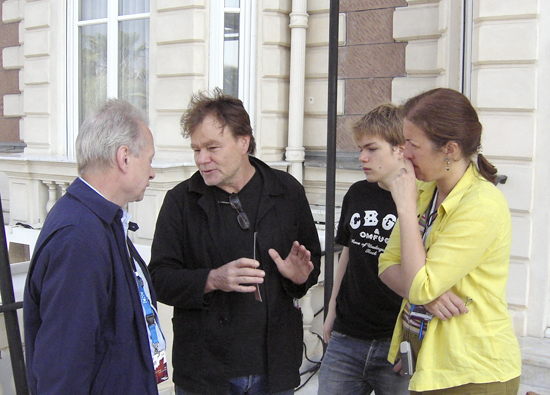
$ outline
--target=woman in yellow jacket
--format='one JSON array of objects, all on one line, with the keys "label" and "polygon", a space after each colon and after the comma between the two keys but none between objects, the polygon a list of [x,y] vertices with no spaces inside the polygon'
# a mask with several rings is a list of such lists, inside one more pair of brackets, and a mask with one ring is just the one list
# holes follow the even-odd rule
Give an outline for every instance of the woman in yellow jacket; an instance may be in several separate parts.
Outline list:
[{"label": "woman in yellow jacket", "polygon": [[[505,291],[508,274],[511,243],[511,218],[506,199],[494,185],[496,170],[481,154],[481,127],[476,112],[467,98],[460,93],[450,89],[434,89],[411,99],[403,106],[406,166],[391,184],[391,192],[397,207],[399,221],[379,262],[380,277],[389,286],[404,297],[402,311],[397,322],[388,359],[393,362],[400,358],[400,343],[407,340],[415,350],[416,365],[410,384],[411,394],[503,394],[517,395],[521,370],[520,352],[508,311]],[[446,319],[457,311],[449,312],[443,304],[435,302],[428,308],[436,315],[432,318],[421,306],[450,293],[468,306],[469,313]],[[477,153],[477,165],[471,160]]]}]

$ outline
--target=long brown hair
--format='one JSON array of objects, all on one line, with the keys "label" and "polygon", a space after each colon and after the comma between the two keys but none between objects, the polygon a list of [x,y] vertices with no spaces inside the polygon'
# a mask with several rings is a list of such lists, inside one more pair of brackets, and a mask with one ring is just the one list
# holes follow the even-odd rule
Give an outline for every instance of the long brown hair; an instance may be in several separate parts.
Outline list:
[{"label": "long brown hair", "polygon": [[477,163],[478,169],[484,178],[491,182],[495,183],[497,170],[480,152],[481,148],[481,141],[482,127],[475,110],[468,99],[458,91],[446,88],[438,88],[423,93],[408,100],[403,107],[403,117],[422,129],[435,148],[442,148],[448,141],[456,141],[465,157],[470,157],[478,152]]}]

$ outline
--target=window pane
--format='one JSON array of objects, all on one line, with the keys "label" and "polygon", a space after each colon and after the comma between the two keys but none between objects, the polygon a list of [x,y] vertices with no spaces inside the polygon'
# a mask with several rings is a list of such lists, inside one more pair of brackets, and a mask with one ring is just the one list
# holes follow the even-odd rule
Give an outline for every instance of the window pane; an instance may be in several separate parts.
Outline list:
[{"label": "window pane", "polygon": [[85,26],[80,28],[80,79],[79,83],[80,123],[107,98],[107,24],[99,24],[97,25]]},{"label": "window pane", "polygon": [[143,13],[149,13],[150,7],[149,8],[150,0],[119,0],[119,15],[129,15]]},{"label": "window pane", "polygon": [[240,8],[240,1],[238,0],[225,0],[225,7],[228,8]]},{"label": "window pane", "polygon": [[224,77],[223,90],[226,94],[238,97],[238,93],[239,58],[239,25],[240,15],[237,13],[225,13],[224,38]]},{"label": "window pane", "polygon": [[80,0],[80,20],[89,20],[101,18],[107,18],[107,0]]},{"label": "window pane", "polygon": [[148,87],[149,73],[148,66],[149,44],[149,19],[120,22],[119,28],[119,97],[128,101],[147,112],[148,110]]}]

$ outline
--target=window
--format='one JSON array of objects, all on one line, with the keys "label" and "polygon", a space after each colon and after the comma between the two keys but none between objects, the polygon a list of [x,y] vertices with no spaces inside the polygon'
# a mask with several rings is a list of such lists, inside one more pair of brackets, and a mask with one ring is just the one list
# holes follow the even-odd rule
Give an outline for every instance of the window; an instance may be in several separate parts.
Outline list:
[{"label": "window", "polygon": [[72,157],[76,132],[86,116],[108,98],[118,98],[126,100],[147,112],[148,108],[149,72],[149,0],[75,0],[69,15],[72,19],[73,34],[69,36],[69,48],[73,48],[71,61],[69,78],[73,83],[69,82],[68,97],[71,106],[68,145],[68,153]]},{"label": "window", "polygon": [[223,89],[224,93],[240,98],[252,117],[251,108],[253,104],[251,97],[253,77],[253,67],[252,63],[255,34],[253,23],[254,19],[252,16],[255,9],[255,0],[224,0],[223,5],[216,6],[212,3],[211,15],[210,56],[210,73],[209,78],[210,88],[219,87]]}]

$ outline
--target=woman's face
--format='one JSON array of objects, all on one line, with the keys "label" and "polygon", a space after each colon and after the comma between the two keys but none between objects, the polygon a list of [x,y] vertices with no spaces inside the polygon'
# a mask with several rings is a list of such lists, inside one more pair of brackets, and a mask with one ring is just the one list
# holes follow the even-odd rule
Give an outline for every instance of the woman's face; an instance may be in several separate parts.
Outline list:
[{"label": "woman's face", "polygon": [[405,158],[410,160],[414,167],[416,179],[427,182],[436,180],[444,176],[447,168],[446,157],[443,149],[436,149],[426,135],[424,131],[405,118],[403,128],[403,133],[406,141],[404,153],[403,154]]}]

